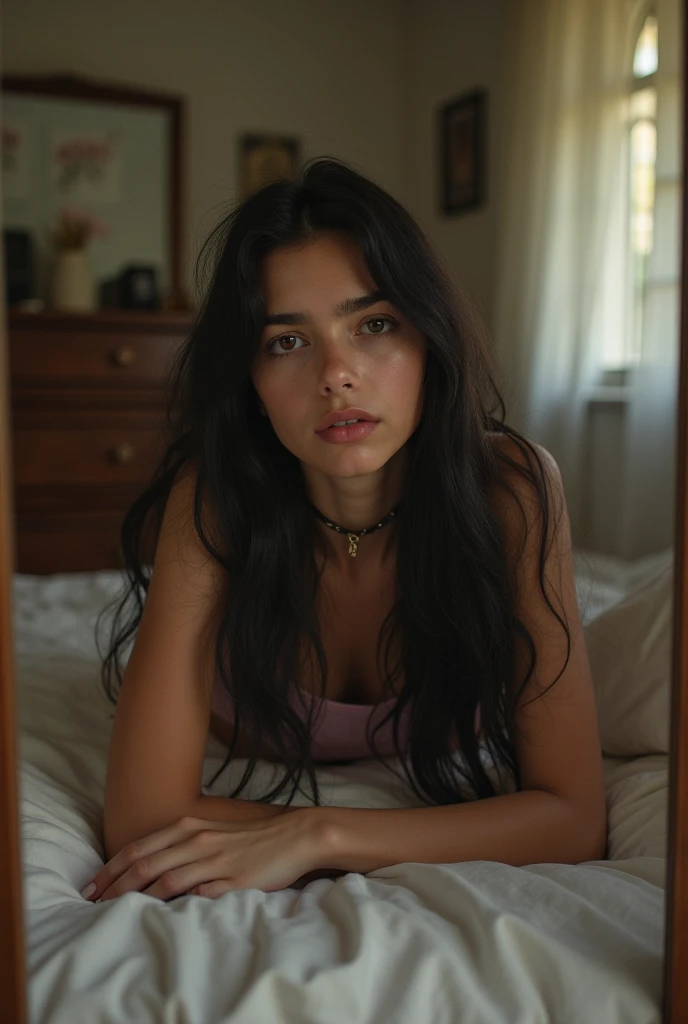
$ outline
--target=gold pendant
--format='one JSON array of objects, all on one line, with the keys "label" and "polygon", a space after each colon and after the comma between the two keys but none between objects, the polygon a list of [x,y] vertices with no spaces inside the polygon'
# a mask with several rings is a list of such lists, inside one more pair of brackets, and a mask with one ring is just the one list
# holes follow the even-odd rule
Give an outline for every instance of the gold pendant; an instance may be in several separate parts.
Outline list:
[{"label": "gold pendant", "polygon": [[356,557],[357,551],[357,546],[359,539],[359,535],[349,533],[347,534],[349,541],[349,549],[348,554],[352,557]]}]

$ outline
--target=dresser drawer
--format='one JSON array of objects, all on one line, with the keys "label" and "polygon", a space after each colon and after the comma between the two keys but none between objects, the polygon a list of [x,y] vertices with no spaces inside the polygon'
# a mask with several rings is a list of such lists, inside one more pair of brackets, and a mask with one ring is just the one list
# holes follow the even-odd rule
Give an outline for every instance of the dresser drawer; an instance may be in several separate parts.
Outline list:
[{"label": "dresser drawer", "polygon": [[17,487],[42,484],[98,484],[148,480],[153,473],[157,459],[163,454],[163,437],[159,427],[142,428],[112,425],[95,429],[31,429],[24,427],[13,430],[13,454],[15,482]]},{"label": "dresser drawer", "polygon": [[162,335],[87,333],[57,336],[46,331],[10,333],[9,357],[13,388],[23,389],[36,386],[65,385],[72,383],[84,383],[92,386],[121,387],[160,385],[164,382],[170,365],[182,342],[181,338]]},{"label": "dresser drawer", "polygon": [[12,455],[18,571],[33,573],[84,571],[115,568],[120,564],[119,537],[123,516],[148,484],[164,450],[165,397],[163,385],[193,326],[194,313],[105,311],[89,314],[8,312]]}]

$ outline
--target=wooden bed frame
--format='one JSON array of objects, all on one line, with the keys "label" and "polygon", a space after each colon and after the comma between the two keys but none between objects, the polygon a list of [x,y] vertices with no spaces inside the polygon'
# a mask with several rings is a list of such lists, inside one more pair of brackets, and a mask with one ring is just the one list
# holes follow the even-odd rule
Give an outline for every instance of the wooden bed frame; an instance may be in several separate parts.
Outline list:
[{"label": "wooden bed frame", "polygon": [[[674,620],[667,876],[663,1010],[665,1024],[684,1024],[688,1019],[688,809],[688,599],[688,204],[684,199],[682,234],[683,242],[680,371],[677,436]],[[11,585],[14,543],[9,426],[8,364],[4,291],[0,289],[0,1004],[2,1019],[17,1024],[27,1024],[27,979],[24,954],[24,924],[20,846],[16,715],[12,650]],[[684,73],[684,120],[683,151],[684,169],[688,163],[687,73]],[[684,69],[688,69],[688,0],[684,0]]]}]

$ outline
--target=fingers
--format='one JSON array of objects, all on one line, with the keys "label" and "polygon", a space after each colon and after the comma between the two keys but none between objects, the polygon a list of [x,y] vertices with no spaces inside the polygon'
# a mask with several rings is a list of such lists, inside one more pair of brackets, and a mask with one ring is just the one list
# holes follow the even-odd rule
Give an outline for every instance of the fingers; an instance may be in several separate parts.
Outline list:
[{"label": "fingers", "polygon": [[[96,903],[101,899],[134,864],[178,842],[187,836],[192,828],[200,826],[197,818],[181,818],[181,820],[141,839],[128,843],[97,872],[81,893],[84,898]],[[120,891],[114,890],[110,895],[120,895]]]},{"label": "fingers", "polygon": [[197,885],[189,890],[189,894],[210,898],[216,898],[229,891],[234,891],[247,886],[239,884],[238,879],[229,878],[223,879],[214,879]]},{"label": "fingers", "polygon": [[[208,857],[202,860],[196,860],[189,863],[187,859],[180,861],[166,870],[154,870],[155,879],[144,879],[144,870],[134,865],[123,879],[102,894],[101,901],[109,900],[129,892],[140,892],[145,896],[154,896],[158,899],[169,900],[196,890],[198,895],[213,896],[217,894],[218,879],[221,875],[222,869],[216,857]],[[232,888],[231,880],[227,878],[225,889]],[[133,883],[128,877],[131,873]],[[218,891],[225,892],[224,887]]]},{"label": "fingers", "polygon": [[227,866],[220,856],[209,851],[210,844],[196,837],[136,862],[102,894],[102,901],[120,896],[131,891],[141,891],[165,900],[186,892],[196,884],[217,878],[227,871]]}]

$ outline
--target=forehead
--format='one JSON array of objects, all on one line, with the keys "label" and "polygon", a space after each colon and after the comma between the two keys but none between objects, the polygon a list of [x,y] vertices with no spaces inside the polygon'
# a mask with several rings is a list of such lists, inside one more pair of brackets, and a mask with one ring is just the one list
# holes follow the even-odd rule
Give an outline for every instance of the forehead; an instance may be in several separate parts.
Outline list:
[{"label": "forehead", "polygon": [[359,249],[354,240],[344,236],[328,235],[304,243],[276,248],[265,256],[261,269],[260,280],[268,311],[274,302],[303,298],[300,310],[308,299],[313,306],[319,301],[330,305],[333,299],[339,299],[374,289],[375,283],[368,272]]}]

